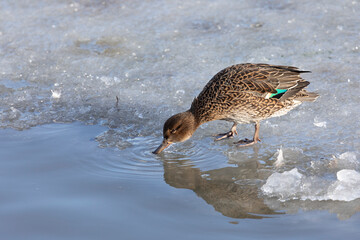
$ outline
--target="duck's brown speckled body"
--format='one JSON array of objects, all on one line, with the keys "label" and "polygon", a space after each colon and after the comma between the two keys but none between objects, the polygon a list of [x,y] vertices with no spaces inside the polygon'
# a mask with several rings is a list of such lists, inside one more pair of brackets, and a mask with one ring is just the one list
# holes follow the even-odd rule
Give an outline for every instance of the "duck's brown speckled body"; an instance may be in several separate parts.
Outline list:
[{"label": "duck's brown speckled body", "polygon": [[164,126],[164,140],[162,144],[154,153],[159,153],[169,145],[174,142],[179,142],[187,140],[200,125],[206,122],[216,120],[224,120],[233,122],[234,124],[230,132],[224,134],[220,134],[220,139],[231,137],[236,134],[236,125],[239,123],[255,123],[255,132],[254,137],[251,141],[247,139],[237,142],[244,145],[250,145],[260,141],[259,136],[259,124],[261,120],[276,116],[280,116],[285,114],[295,107],[306,101],[314,101],[319,94],[307,92],[304,88],[310,83],[300,77],[300,73],[304,73],[309,71],[302,71],[295,67],[264,64],[242,64],[234,65],[224,69],[215,75],[207,84],[198,96],[194,100],[189,110],[185,112],[177,114],[168,119]]}]

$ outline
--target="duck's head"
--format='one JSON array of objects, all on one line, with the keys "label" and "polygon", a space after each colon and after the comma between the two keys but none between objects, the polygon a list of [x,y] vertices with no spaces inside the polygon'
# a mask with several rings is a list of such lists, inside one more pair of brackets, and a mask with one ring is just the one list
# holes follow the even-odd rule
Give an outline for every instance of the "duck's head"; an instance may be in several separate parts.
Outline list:
[{"label": "duck's head", "polygon": [[157,154],[161,152],[170,145],[177,142],[182,142],[190,138],[198,127],[197,123],[196,123],[194,115],[189,111],[179,113],[169,118],[165,123],[163,129],[163,141],[161,145],[152,153]]}]

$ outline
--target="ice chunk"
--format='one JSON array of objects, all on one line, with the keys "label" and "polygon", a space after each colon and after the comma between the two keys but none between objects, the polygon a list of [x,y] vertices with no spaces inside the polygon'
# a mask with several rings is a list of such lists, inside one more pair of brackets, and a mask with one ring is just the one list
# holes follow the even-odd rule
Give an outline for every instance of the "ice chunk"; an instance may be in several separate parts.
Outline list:
[{"label": "ice chunk", "polygon": [[284,170],[290,170],[294,168],[298,168],[303,165],[306,161],[306,157],[303,153],[302,149],[296,148],[298,147],[289,148],[285,148],[281,147],[281,148],[277,150],[273,157],[274,163],[274,167],[279,170],[281,169]]},{"label": "ice chunk", "polygon": [[280,197],[280,200],[284,200],[296,198],[296,195],[300,192],[301,188],[301,184],[303,176],[301,173],[299,173],[297,168],[292,169],[292,170],[281,173],[274,173],[267,179],[266,184],[263,185],[261,189],[266,195],[273,197],[273,196],[278,197]]},{"label": "ice chunk", "polygon": [[[345,169],[340,171],[337,173],[337,179],[342,182],[350,184],[359,184],[360,182],[360,173],[354,170],[349,170]],[[360,188],[358,188],[359,189],[360,191]]]},{"label": "ice chunk", "polygon": [[348,161],[349,162],[354,163],[358,162],[357,160],[356,153],[352,152],[344,152],[346,153],[342,153],[339,157],[339,159]]},{"label": "ice chunk", "polygon": [[52,96],[51,97],[55,99],[57,99],[61,97],[61,91],[59,90],[51,90],[52,94]]},{"label": "ice chunk", "polygon": [[283,165],[284,163],[283,151],[281,147],[277,152],[277,155],[275,163],[274,164],[276,168],[277,166],[277,168]]},{"label": "ice chunk", "polygon": [[298,172],[299,171],[295,168],[290,171],[286,171],[282,173],[274,173],[268,178],[266,182],[261,188],[262,192],[269,197],[276,197],[281,201],[294,200],[292,199],[309,200],[315,201],[326,200],[351,201],[360,198],[360,188],[358,187],[360,184],[360,173],[354,170],[344,169],[337,172],[337,180],[331,181],[314,176],[306,176]]},{"label": "ice chunk", "polygon": [[329,187],[328,194],[328,199],[334,200],[345,201],[351,201],[360,198],[360,173],[354,170],[351,170],[345,169],[338,172],[337,173],[337,181],[336,181]]},{"label": "ice chunk", "polygon": [[330,162],[329,164],[331,168],[340,169],[351,169],[358,170],[360,167],[360,163],[357,159],[356,153],[354,152],[344,152],[337,157],[333,156],[333,158]]}]

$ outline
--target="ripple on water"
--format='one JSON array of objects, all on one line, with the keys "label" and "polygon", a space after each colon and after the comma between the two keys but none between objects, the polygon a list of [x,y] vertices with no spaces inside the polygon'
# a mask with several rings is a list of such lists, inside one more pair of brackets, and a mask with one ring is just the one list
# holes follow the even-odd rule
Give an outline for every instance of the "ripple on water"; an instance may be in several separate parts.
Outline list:
[{"label": "ripple on water", "polygon": [[[132,179],[157,178],[162,177],[163,168],[162,166],[162,162],[157,160],[153,155],[150,150],[153,145],[155,145],[155,139],[152,137],[135,137],[135,138],[127,140],[127,148],[122,148],[106,147],[105,149],[101,150],[102,156],[92,159],[92,163],[88,170],[94,173],[103,176]],[[118,141],[113,139],[110,141]]]},{"label": "ripple on water", "polygon": [[162,153],[156,156],[158,158],[163,161],[172,162],[170,161],[182,162],[182,165],[186,164],[202,170],[202,171],[207,170],[215,169],[223,167],[228,166],[226,156],[222,153],[221,148],[223,146],[216,145],[211,138],[205,138],[198,140],[194,138],[187,141],[183,143],[178,143],[171,146]]},{"label": "ripple on water", "polygon": [[182,143],[174,144],[158,155],[152,153],[161,142],[162,138],[151,136],[142,136],[126,140],[128,144],[125,149],[109,147],[104,150],[99,149],[101,156],[97,156],[92,159],[92,163],[88,167],[89,171],[103,176],[124,178],[129,179],[138,179],[159,178],[163,178],[163,162],[179,162],[182,166],[186,165],[203,170],[207,170],[219,168],[227,165],[226,157],[217,149],[213,148],[211,140],[207,140],[200,141],[192,140]]}]

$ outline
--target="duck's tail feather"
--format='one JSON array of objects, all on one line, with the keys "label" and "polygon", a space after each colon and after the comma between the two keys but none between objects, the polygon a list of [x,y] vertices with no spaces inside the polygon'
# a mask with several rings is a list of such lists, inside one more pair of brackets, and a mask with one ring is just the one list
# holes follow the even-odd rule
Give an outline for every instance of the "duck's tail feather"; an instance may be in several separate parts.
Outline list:
[{"label": "duck's tail feather", "polygon": [[293,97],[307,86],[311,83],[307,81],[299,81],[297,85],[289,89],[281,96],[279,100],[282,102],[292,97]]},{"label": "duck's tail feather", "polygon": [[303,102],[305,101],[312,102],[316,100],[319,96],[319,94],[315,92],[308,92],[305,90],[304,90],[300,92],[299,93],[295,98],[295,100]]}]

